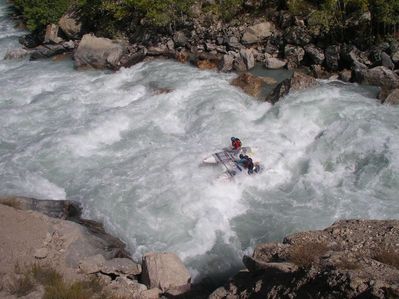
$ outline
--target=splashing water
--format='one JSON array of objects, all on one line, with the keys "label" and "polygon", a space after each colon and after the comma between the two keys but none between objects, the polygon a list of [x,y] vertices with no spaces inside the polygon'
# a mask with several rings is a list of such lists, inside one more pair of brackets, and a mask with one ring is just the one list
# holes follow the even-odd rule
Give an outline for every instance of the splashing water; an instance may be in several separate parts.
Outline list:
[{"label": "splashing water", "polygon": [[[395,218],[399,212],[397,197],[399,187],[399,108],[379,105],[368,90],[355,86],[325,82],[312,90],[292,94],[274,106],[256,101],[228,83],[235,75],[203,71],[170,61],[157,60],[113,73],[97,71],[76,72],[71,62],[34,61],[0,61],[0,195],[17,195],[41,198],[78,200],[85,206],[85,216],[104,222],[108,230],[126,242],[137,260],[143,253],[154,250],[176,252],[199,278],[211,274],[215,276],[229,274],[242,266],[240,261],[243,253],[251,250],[256,243],[281,239],[285,235],[296,231],[322,228],[341,218]],[[266,165],[266,171],[255,177],[243,177],[233,182],[215,182],[224,169],[216,167],[200,167],[202,158],[229,144],[230,136],[238,136],[244,144],[255,148],[257,157]],[[0,1],[0,55],[4,56],[8,48],[17,47],[17,36],[21,34],[6,16],[6,5]],[[157,93],[162,88],[171,89],[169,93]]]}]

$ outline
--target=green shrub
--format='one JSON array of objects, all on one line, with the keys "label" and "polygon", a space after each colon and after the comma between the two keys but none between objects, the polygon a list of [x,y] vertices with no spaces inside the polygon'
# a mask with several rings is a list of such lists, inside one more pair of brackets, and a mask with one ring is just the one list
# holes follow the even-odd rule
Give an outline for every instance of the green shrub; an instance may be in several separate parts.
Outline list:
[{"label": "green shrub", "polygon": [[78,3],[78,0],[14,0],[14,4],[21,12],[25,18],[28,29],[32,31],[39,30],[43,28],[50,23],[57,23],[59,19],[68,9],[72,5]]}]

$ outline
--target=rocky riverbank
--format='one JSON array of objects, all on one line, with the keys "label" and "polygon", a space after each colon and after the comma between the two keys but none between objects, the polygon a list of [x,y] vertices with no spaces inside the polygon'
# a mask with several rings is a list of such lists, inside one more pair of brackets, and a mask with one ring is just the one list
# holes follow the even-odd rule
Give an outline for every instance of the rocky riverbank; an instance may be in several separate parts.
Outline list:
[{"label": "rocky riverbank", "polygon": [[148,253],[144,256],[141,264],[132,261],[125,250],[125,246],[122,242],[106,233],[101,224],[80,218],[80,208],[75,202],[67,201],[53,201],[49,200],[41,201],[33,199],[13,197],[0,199],[0,234],[1,238],[0,251],[0,275],[1,279],[0,290],[0,298],[42,298],[48,291],[41,285],[32,285],[27,289],[26,284],[27,270],[31,267],[42,267],[56,270],[68,282],[96,280],[107,298],[159,298],[162,294],[166,296],[176,296],[191,291],[191,278],[188,271],[176,255],[172,253]]},{"label": "rocky riverbank", "polygon": [[[96,279],[106,297],[129,298],[207,298],[210,292],[198,286],[192,286],[189,272],[174,253],[147,253],[140,264],[133,262],[128,256],[122,242],[106,233],[100,224],[79,218],[79,205],[70,201],[41,201],[33,199],[13,197],[0,199],[0,229],[1,241],[0,275],[1,279],[0,294],[2,298],[16,298],[15,283],[25,275],[22,269],[31,265],[54,268],[68,281],[86,281]],[[342,220],[323,230],[297,233],[286,237],[282,243],[269,243],[257,245],[252,256],[244,256],[243,261],[246,268],[232,278],[223,286],[214,291],[208,298],[397,298],[399,294],[399,220]],[[33,285],[23,298],[42,298],[47,289],[40,285]]]},{"label": "rocky riverbank", "polygon": [[209,297],[213,299],[228,298],[399,298],[399,220],[386,221],[366,220],[342,220],[323,230],[297,233],[286,237],[282,243],[269,243],[257,245],[252,256],[245,256],[243,262],[247,268],[231,279],[225,286],[218,289]]},{"label": "rocky riverbank", "polygon": [[[247,13],[241,13],[228,22],[220,19],[211,12],[206,10],[207,1],[198,1],[191,9],[189,18],[174,31],[150,31],[140,27],[135,35],[129,36],[126,31],[123,38],[111,39],[98,36],[102,32],[87,33],[88,29],[80,18],[79,11],[72,9],[63,15],[57,23],[48,25],[45,32],[32,34],[21,37],[20,41],[24,48],[13,50],[6,54],[7,59],[30,55],[31,59],[47,58],[67,53],[73,56],[76,68],[109,68],[114,70],[124,67],[129,67],[139,62],[159,57],[172,58],[184,63],[189,62],[203,69],[216,69],[223,72],[235,71],[239,73],[244,73],[252,69],[257,64],[261,64],[268,69],[286,68],[290,70],[297,69],[316,78],[333,78],[345,81],[379,86],[381,90],[379,97],[382,103],[398,104],[399,76],[399,42],[395,39],[365,48],[357,40],[344,42],[327,41],[321,29],[313,24],[307,17],[298,17],[285,10],[277,10],[275,6],[267,7],[259,1],[246,1]],[[285,81],[283,93],[277,83],[271,85],[278,88],[270,95],[258,97],[274,103],[291,88]],[[356,30],[371,20],[370,16],[366,14],[356,22],[348,19],[346,30]]]}]

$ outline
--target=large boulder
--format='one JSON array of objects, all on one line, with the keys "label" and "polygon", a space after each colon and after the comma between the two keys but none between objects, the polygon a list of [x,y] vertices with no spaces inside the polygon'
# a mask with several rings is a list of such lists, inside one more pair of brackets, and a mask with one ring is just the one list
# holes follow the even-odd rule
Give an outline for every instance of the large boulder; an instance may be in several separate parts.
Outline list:
[{"label": "large boulder", "polygon": [[247,72],[239,75],[238,77],[233,80],[231,84],[235,86],[240,87],[245,92],[250,95],[254,97],[259,97],[263,88],[266,84],[264,80]]},{"label": "large boulder", "polygon": [[243,44],[252,44],[257,43],[262,41],[266,38],[271,36],[273,33],[275,29],[274,24],[270,22],[264,22],[248,27],[244,33],[241,40]]},{"label": "large boulder", "polygon": [[281,60],[277,58],[271,57],[270,57],[266,55],[265,60],[265,67],[268,69],[280,69],[286,66],[287,65],[287,61]]},{"label": "large boulder", "polygon": [[82,24],[79,19],[78,13],[76,11],[72,10],[62,16],[59,21],[58,24],[60,28],[68,38],[73,39],[78,39],[81,37],[82,31]]},{"label": "large boulder", "polygon": [[371,69],[365,69],[363,68],[355,69],[355,77],[356,81],[362,84],[374,85],[382,87],[389,89],[394,89],[399,87],[399,76],[394,72],[382,66],[378,66]]},{"label": "large boulder", "polygon": [[255,60],[253,52],[251,49],[241,49],[240,51],[240,55],[242,58],[246,66],[246,69],[252,69],[255,65]]},{"label": "large boulder", "polygon": [[179,258],[173,253],[148,253],[143,256],[142,271],[142,281],[149,288],[158,288],[163,292],[172,292],[175,294],[183,293],[189,290],[191,286],[191,277],[189,272]]},{"label": "large boulder", "polygon": [[394,105],[399,105],[399,89],[395,89],[391,91],[384,101],[384,103]]},{"label": "large boulder", "polygon": [[126,50],[126,46],[124,44],[105,38],[100,38],[95,36],[91,34],[87,34],[83,36],[83,37],[74,55],[75,63],[75,68],[87,67],[100,68],[98,69],[105,68],[116,69],[121,66],[120,61],[123,55]]},{"label": "large boulder", "polygon": [[395,67],[395,66],[391,58],[387,53],[383,52],[381,54],[381,62],[382,66],[383,66],[389,69],[393,70]]},{"label": "large boulder", "polygon": [[59,26],[54,24],[51,24],[47,25],[44,39],[44,43],[50,43],[57,44],[63,41],[62,38],[61,38],[58,36]]}]

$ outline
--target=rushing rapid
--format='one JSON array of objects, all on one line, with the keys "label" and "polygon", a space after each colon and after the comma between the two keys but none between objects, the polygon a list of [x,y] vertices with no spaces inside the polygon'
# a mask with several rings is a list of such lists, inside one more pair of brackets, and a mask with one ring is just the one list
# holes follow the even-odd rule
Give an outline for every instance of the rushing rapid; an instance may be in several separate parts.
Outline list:
[{"label": "rushing rapid", "polygon": [[[293,93],[274,106],[256,101],[228,83],[235,75],[201,70],[171,61],[161,60],[143,63],[114,73],[103,71],[74,71],[72,61],[0,60],[0,195],[16,195],[57,200],[68,199],[77,200],[83,204],[86,216],[104,222],[107,229],[127,243],[133,257],[137,259],[147,251],[172,251],[177,253],[197,278],[210,274],[214,276],[229,274],[241,267],[241,256],[259,242],[279,240],[285,235],[299,230],[320,229],[342,218],[363,218],[384,219],[397,217],[399,210],[399,108],[377,104],[372,90],[334,82],[321,82],[320,86],[301,93]],[[243,177],[232,182],[219,182],[215,179],[223,172],[223,168],[200,166],[203,158],[229,144],[231,136],[239,137],[245,146],[256,148],[256,155],[266,167],[263,173],[253,177]],[[7,49],[18,47],[17,38],[21,33],[7,17],[5,1],[0,1],[0,57],[4,56]]]}]

